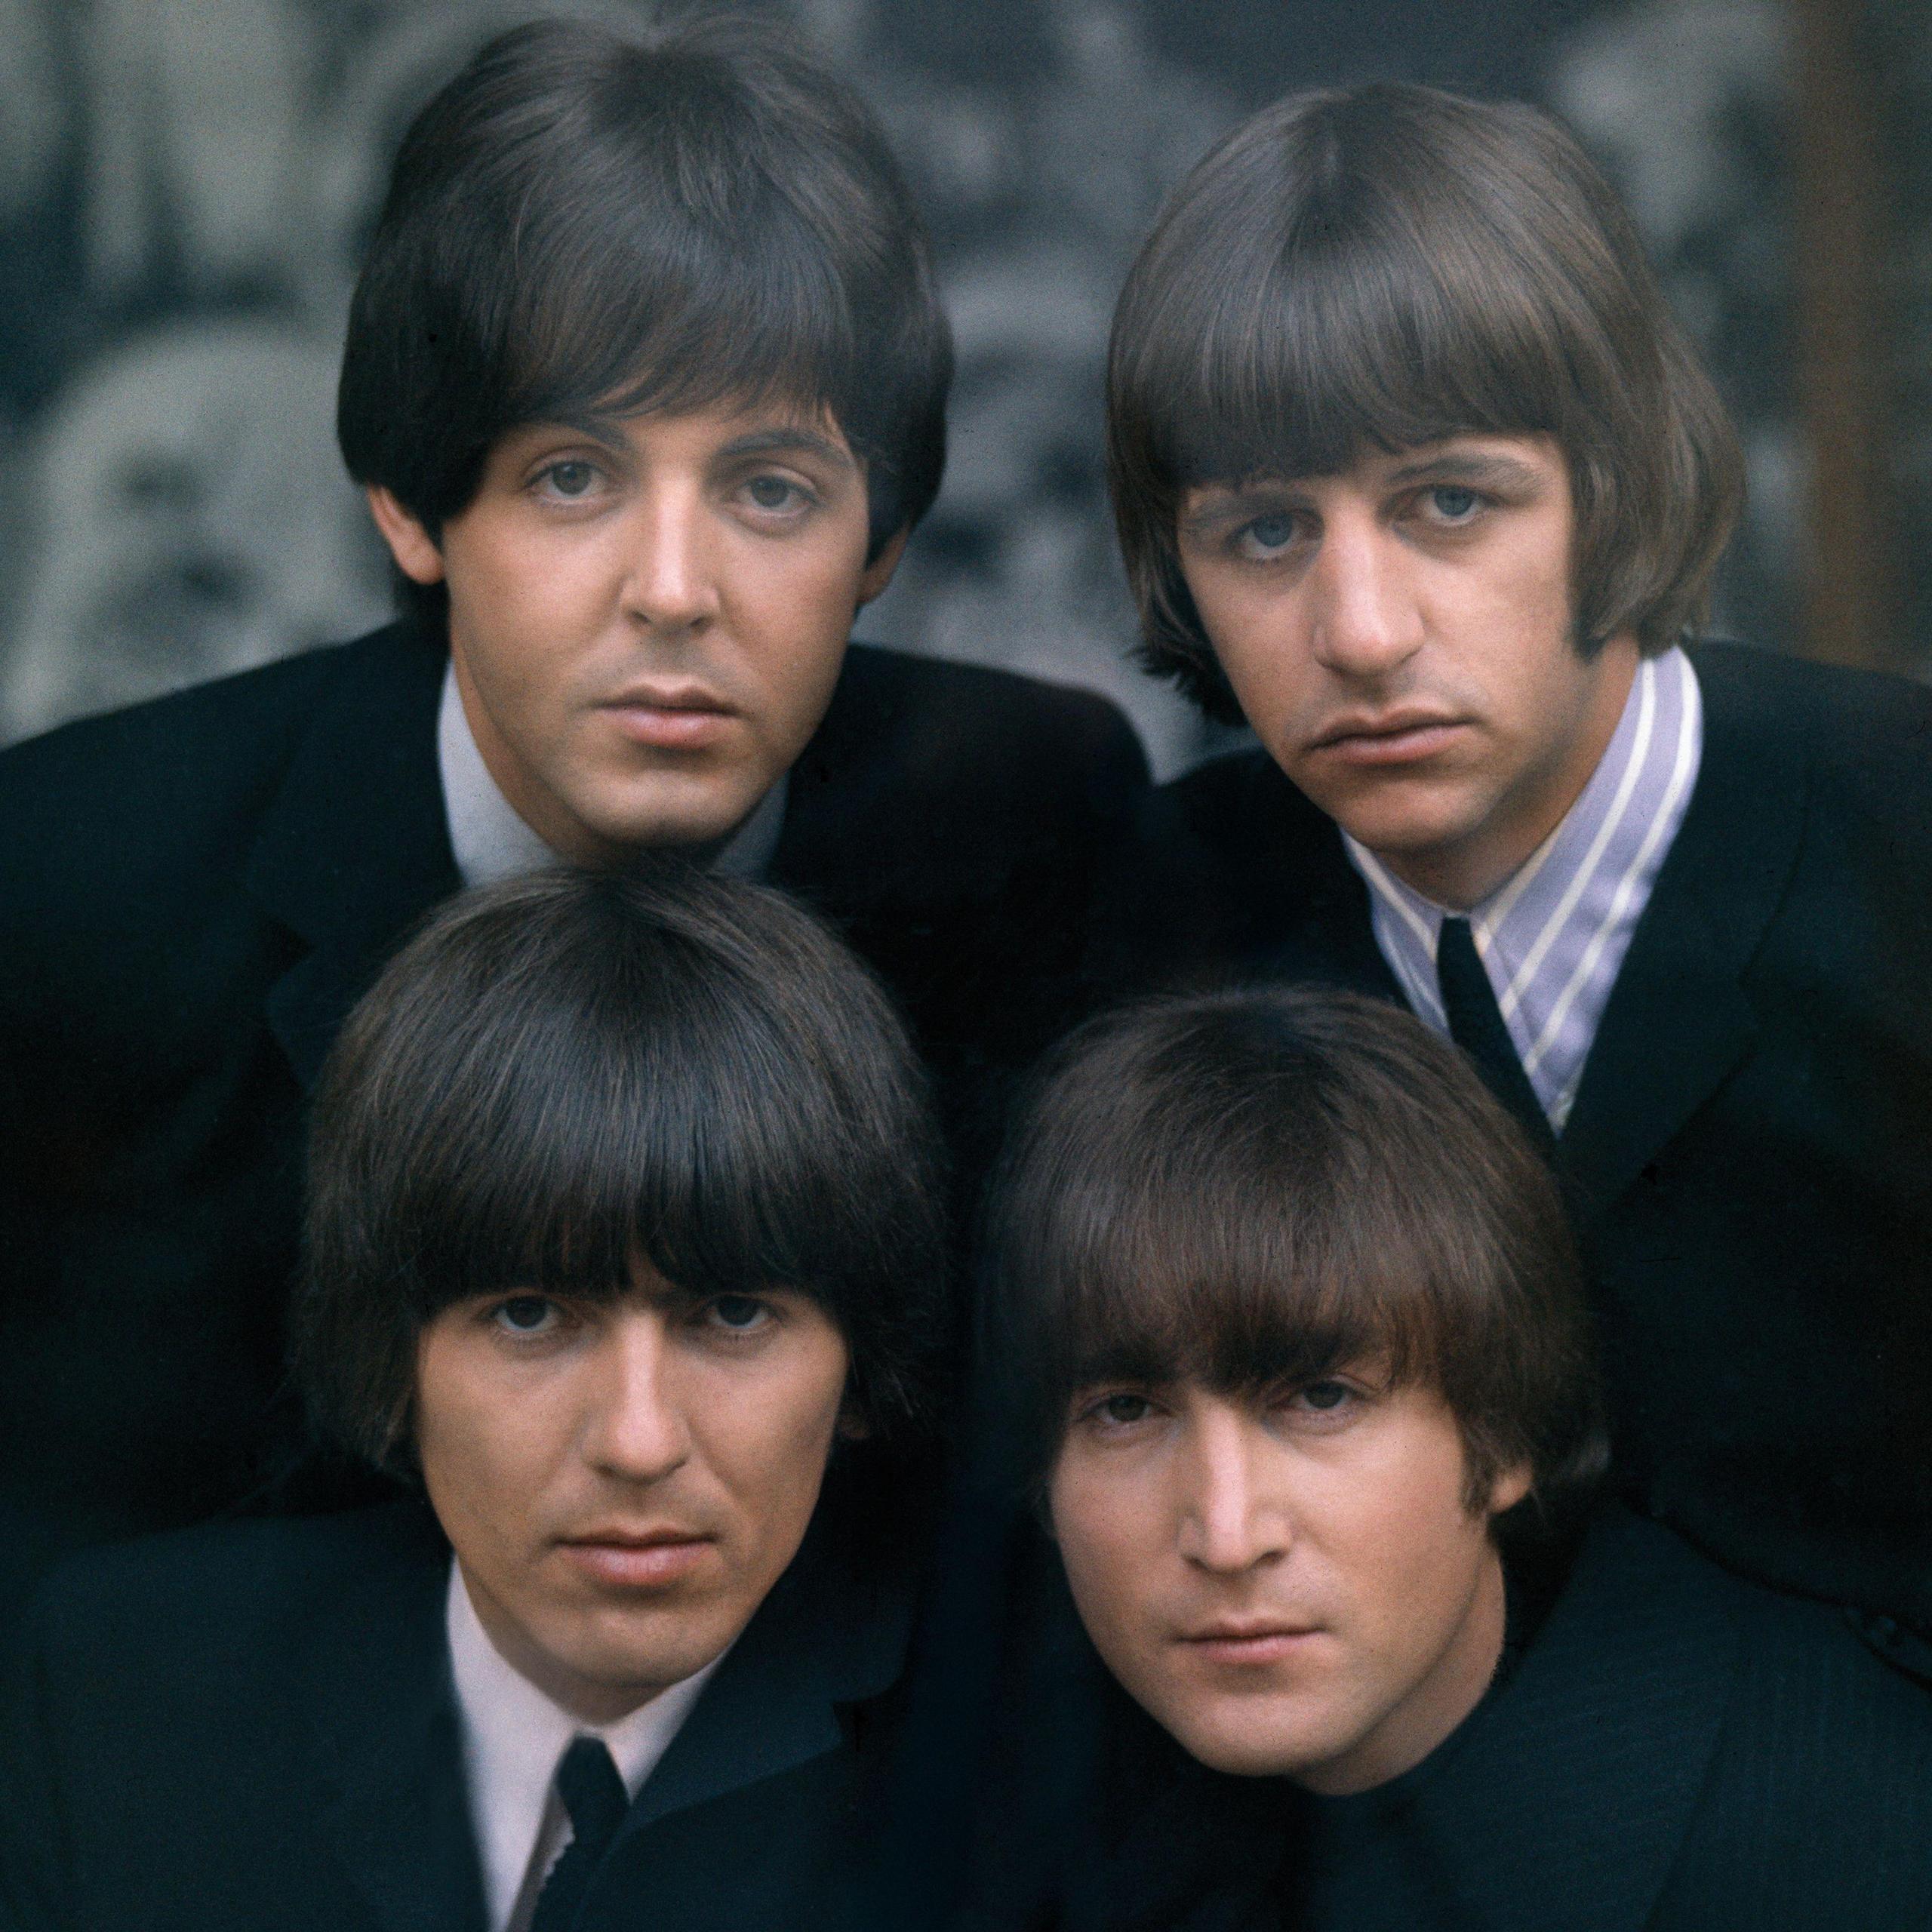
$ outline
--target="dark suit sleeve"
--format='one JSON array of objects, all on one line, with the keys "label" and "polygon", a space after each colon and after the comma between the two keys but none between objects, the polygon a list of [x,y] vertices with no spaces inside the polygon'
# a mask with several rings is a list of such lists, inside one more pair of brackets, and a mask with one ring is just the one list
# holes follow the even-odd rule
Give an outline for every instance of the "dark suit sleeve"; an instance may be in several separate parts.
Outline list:
[{"label": "dark suit sleeve", "polygon": [[11,1619],[0,1678],[0,1932],[54,1932],[75,1924],[66,1908],[72,1891],[64,1878],[67,1829],[54,1725],[51,1720],[48,1657],[37,1614]]},{"label": "dark suit sleeve", "polygon": [[1756,1932],[1886,1932],[1932,1924],[1932,1695],[1866,1652],[1830,1611],[1758,1595],[1752,1610],[1724,1738],[1671,1877],[1650,1924],[1656,1932],[1703,1932],[1712,1927],[1748,1924]]}]

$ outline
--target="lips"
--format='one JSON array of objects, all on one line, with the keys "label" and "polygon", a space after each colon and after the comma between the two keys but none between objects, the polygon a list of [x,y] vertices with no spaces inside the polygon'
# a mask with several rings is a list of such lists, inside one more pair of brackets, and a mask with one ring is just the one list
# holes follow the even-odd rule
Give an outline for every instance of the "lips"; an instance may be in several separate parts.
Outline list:
[{"label": "lips", "polygon": [[676,1528],[636,1529],[601,1526],[559,1540],[559,1547],[565,1558],[592,1580],[613,1587],[636,1589],[661,1589],[681,1581],[713,1560],[715,1546],[712,1538]]},{"label": "lips", "polygon": [[1399,764],[1433,757],[1447,747],[1467,725],[1467,721],[1455,715],[1413,708],[1399,708],[1378,714],[1350,714],[1335,721],[1308,743],[1309,752],[1341,763],[1364,765]]},{"label": "lips", "polygon": [[639,744],[668,749],[700,749],[711,744],[725,733],[737,715],[736,708],[704,688],[687,683],[635,686],[605,702],[600,708],[609,714],[623,735]]},{"label": "lips", "polygon": [[1209,1663],[1255,1666],[1275,1663],[1297,1653],[1320,1633],[1318,1626],[1291,1623],[1278,1620],[1220,1621],[1182,1634],[1177,1640],[1190,1654]]}]

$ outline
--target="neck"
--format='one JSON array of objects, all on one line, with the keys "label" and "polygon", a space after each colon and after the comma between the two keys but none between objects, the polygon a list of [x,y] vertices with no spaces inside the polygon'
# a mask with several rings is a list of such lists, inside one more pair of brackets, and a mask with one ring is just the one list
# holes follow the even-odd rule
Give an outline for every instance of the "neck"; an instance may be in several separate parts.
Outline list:
[{"label": "neck", "polygon": [[475,1579],[459,1557],[457,1564],[463,1587],[487,1640],[503,1662],[560,1709],[586,1727],[595,1729],[614,1724],[658,1697],[668,1685],[589,1679],[542,1650]]}]

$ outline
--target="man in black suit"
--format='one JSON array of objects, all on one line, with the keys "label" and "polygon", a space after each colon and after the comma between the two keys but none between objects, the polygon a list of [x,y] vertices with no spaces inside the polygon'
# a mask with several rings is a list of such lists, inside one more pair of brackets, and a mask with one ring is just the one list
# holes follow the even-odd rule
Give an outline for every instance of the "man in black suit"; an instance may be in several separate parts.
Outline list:
[{"label": "man in black suit", "polygon": [[321,1517],[205,1526],[78,1557],[47,1583],[10,1649],[0,1718],[0,1919],[24,1930],[555,1932],[565,1927],[866,1927],[875,1789],[905,1648],[919,1516],[909,1494],[935,1418],[934,1364],[946,1329],[939,1152],[921,1069],[889,1001],[850,952],[780,894],[682,869],[656,878],[578,871],[502,884],[452,903],[395,958],[346,1026],[318,1092],[305,1278],[297,1307],[299,1380],[323,1429],[414,1488],[411,1499]]},{"label": "man in black suit", "polygon": [[1112,968],[1133,982],[1317,977],[1401,1001],[1461,1044],[1557,1168],[1583,1232],[1607,1361],[1618,1472],[1629,1497],[1743,1573],[1871,1612],[1873,1640],[1932,1665],[1900,1622],[1932,1632],[1932,700],[1909,685],[1686,641],[1736,514],[1741,466],[1719,402],[1668,316],[1626,214],[1574,142],[1534,110],[1377,86],[1284,100],[1234,134],[1177,192],[1122,296],[1111,361],[1111,461],[1120,530],[1146,623],[1146,659],[1260,739],[1168,787],[1126,869],[1132,895],[1111,922]]},{"label": "man in black suit", "polygon": [[[1094,1780],[1035,1873],[1030,1917],[989,1884],[988,1919],[1076,1927],[1425,1932],[1882,1932],[1932,1918],[1932,1694],[1860,1644],[1839,1612],[1743,1583],[1657,1524],[1594,1502],[1605,1452],[1580,1274],[1554,1179],[1463,1058],[1414,1017],[1355,994],[1306,986],[1207,994],[1128,1010],[1077,1034],[1024,1121],[992,1214],[995,1309],[1032,1471],[1081,1622],[1136,1711],[1116,1702]],[[1029,1702],[1031,1724],[1052,1721],[1051,1689]]]},{"label": "man in black suit", "polygon": [[969,1166],[1007,1070],[1050,1035],[1068,1005],[1092,857],[1145,777],[1131,731],[1103,702],[1009,676],[847,644],[855,608],[878,592],[940,479],[949,351],[919,225],[875,124],[853,94],[774,29],[718,20],[675,24],[639,46],[582,24],[538,24],[494,42],[425,109],[406,140],[352,312],[340,387],[340,441],[394,555],[408,614],[375,635],[50,735],[0,759],[0,1601],[63,1546],[205,1515],[251,1490],[275,1422],[306,1093],[344,1013],[412,924],[457,888],[558,862],[608,866],[660,847],[786,886],[831,917],[892,986],[937,1066]]}]

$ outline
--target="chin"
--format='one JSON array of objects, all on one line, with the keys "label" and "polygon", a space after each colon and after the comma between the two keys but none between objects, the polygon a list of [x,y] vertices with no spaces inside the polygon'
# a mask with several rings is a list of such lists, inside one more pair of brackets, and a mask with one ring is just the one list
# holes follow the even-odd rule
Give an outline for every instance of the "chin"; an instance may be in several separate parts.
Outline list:
[{"label": "chin", "polygon": [[717,844],[728,838],[749,816],[763,794],[756,791],[742,793],[735,786],[728,795],[667,801],[647,808],[608,814],[594,827],[600,838],[612,846],[636,851]]},{"label": "chin", "polygon": [[1291,1775],[1320,1753],[1304,1739],[1281,1734],[1263,1721],[1236,1710],[1190,1717],[1154,1713],[1191,1757],[1214,1771],[1231,1776],[1251,1777]]},{"label": "chin", "polygon": [[1463,835],[1483,814],[1462,787],[1418,780],[1400,783],[1386,783],[1336,798],[1327,810],[1359,841],[1376,850],[1430,849]]}]

